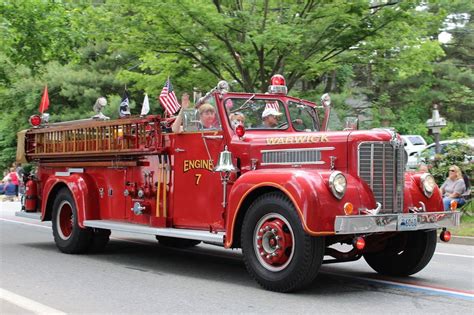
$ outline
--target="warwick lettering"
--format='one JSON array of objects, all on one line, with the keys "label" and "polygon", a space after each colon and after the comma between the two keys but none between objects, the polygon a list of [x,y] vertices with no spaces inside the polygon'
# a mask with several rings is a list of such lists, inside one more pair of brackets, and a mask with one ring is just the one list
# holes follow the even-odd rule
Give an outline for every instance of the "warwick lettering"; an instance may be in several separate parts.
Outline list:
[{"label": "warwick lettering", "polygon": [[205,169],[211,171],[213,170],[213,164],[212,160],[184,160],[184,172],[186,172],[192,169]]},{"label": "warwick lettering", "polygon": [[266,138],[267,145],[276,144],[288,144],[307,143],[314,143],[325,142],[329,142],[328,136],[324,135],[320,135],[322,136],[304,136],[286,137],[282,137]]}]

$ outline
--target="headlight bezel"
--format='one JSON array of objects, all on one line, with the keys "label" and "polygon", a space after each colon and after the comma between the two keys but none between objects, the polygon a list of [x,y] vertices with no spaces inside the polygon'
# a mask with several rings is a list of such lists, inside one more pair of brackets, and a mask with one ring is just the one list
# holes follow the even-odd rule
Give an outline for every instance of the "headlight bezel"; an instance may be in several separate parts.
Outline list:
[{"label": "headlight bezel", "polygon": [[[344,196],[347,189],[347,180],[343,173],[339,171],[336,171],[332,172],[329,178],[329,186],[333,194],[337,199],[341,200]],[[341,179],[345,180],[342,189],[339,188],[341,187],[337,187],[342,183],[338,181]]]},{"label": "headlight bezel", "polygon": [[[436,183],[434,177],[429,173],[425,173],[421,175],[420,180],[420,189],[422,190],[424,194],[427,198],[431,198],[434,192],[436,187]],[[431,185],[432,187],[430,191],[430,184],[433,184]]]}]

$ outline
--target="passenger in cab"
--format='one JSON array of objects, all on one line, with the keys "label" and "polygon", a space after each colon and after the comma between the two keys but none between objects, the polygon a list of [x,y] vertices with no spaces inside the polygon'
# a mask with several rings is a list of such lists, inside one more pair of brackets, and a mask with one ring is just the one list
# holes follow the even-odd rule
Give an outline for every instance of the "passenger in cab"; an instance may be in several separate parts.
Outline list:
[{"label": "passenger in cab", "polygon": [[208,103],[203,103],[198,109],[201,126],[202,129],[210,129],[218,127],[218,123],[216,115],[216,109],[212,105]]},{"label": "passenger in cab", "polygon": [[263,112],[262,114],[263,128],[277,128],[278,126],[278,120],[282,113],[273,108],[266,108]]},{"label": "passenger in cab", "polygon": [[229,117],[232,124],[233,129],[239,125],[245,126],[245,118],[244,114],[240,112],[235,112],[237,113],[231,113]]}]

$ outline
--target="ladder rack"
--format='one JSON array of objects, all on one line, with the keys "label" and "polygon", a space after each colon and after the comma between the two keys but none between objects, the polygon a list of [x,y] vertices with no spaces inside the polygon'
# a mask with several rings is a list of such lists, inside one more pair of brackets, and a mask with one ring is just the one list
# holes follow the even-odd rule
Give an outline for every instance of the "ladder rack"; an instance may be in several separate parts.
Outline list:
[{"label": "ladder rack", "polygon": [[103,121],[87,120],[47,126],[28,130],[25,136],[25,153],[28,160],[34,160],[82,157],[107,157],[156,154],[162,152],[162,139],[160,125],[160,116],[151,116]]}]

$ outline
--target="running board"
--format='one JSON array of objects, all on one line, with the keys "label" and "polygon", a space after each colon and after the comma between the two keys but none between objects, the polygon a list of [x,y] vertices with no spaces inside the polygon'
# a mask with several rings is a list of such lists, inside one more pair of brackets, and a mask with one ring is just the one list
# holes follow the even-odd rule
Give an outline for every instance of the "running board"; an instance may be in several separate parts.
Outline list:
[{"label": "running board", "polygon": [[19,217],[23,217],[31,219],[40,220],[41,220],[41,212],[31,212],[21,211],[17,211],[16,213],[15,211],[15,216]]},{"label": "running board", "polygon": [[212,233],[207,231],[186,229],[166,228],[158,228],[130,223],[119,222],[108,220],[86,220],[82,223],[87,227],[113,230],[133,233],[162,236],[196,240],[213,243],[222,244],[224,243],[224,232]]}]

